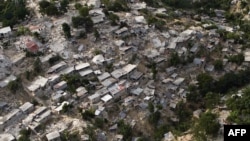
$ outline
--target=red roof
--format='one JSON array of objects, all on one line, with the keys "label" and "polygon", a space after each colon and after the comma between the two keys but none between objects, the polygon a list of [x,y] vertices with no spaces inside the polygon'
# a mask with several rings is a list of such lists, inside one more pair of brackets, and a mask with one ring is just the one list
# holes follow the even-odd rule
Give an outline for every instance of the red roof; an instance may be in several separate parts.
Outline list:
[{"label": "red roof", "polygon": [[37,52],[39,48],[37,44],[33,41],[28,40],[26,43],[26,48],[27,46],[28,51],[33,52]]}]

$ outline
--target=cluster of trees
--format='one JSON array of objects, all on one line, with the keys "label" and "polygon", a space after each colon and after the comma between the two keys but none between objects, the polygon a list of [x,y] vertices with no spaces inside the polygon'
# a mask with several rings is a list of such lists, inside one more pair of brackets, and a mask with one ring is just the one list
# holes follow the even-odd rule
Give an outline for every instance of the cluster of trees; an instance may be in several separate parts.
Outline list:
[{"label": "cluster of trees", "polygon": [[21,27],[18,27],[18,29],[16,33],[17,36],[24,35],[30,35],[31,33],[29,29],[29,28],[23,26],[19,26]]},{"label": "cluster of trees", "polygon": [[27,16],[25,15],[29,15],[29,11],[26,7],[26,1],[24,0],[0,0],[0,22],[4,23],[3,24],[3,26],[12,26],[19,22],[19,21],[24,19]]},{"label": "cluster of trees", "polygon": [[179,8],[192,8],[193,6],[193,4],[191,0],[162,0],[163,3],[172,7]]},{"label": "cluster of trees", "polygon": [[190,122],[192,117],[192,113],[191,109],[187,106],[187,104],[182,101],[180,102],[176,105],[176,107],[175,111],[174,111],[179,120],[177,123],[174,123],[174,129],[180,132],[184,132],[188,130],[191,126],[191,123],[193,122]]},{"label": "cluster of trees", "polygon": [[56,55],[49,59],[49,61],[48,61],[50,65],[51,66],[55,65],[55,63],[63,59],[61,57],[58,53],[57,55]]},{"label": "cluster of trees", "polygon": [[148,5],[153,7],[157,7],[158,5],[157,1],[153,0],[144,0],[144,2]]},{"label": "cluster of trees", "polygon": [[160,121],[161,115],[161,114],[156,107],[155,108],[152,102],[149,102],[148,104],[148,108],[150,112],[150,114],[148,118],[149,123],[155,127],[157,127],[158,123],[159,119]]},{"label": "cluster of trees", "polygon": [[86,6],[83,6],[79,4],[74,6],[77,8],[80,15],[81,16],[78,16],[72,17],[72,24],[74,28],[85,28],[86,31],[89,32],[93,31],[93,28],[94,24],[89,15],[89,10],[91,10],[91,8]]},{"label": "cluster of trees", "polygon": [[93,25],[93,22],[90,17],[86,16],[88,17],[76,16],[76,17],[72,17],[72,23],[74,28],[77,28],[82,27],[86,29],[86,31],[92,31],[94,23]]},{"label": "cluster of trees", "polygon": [[86,120],[90,121],[95,117],[94,110],[90,109],[88,110],[86,110],[82,113],[81,114],[83,119]]},{"label": "cluster of trees", "polygon": [[12,93],[16,93],[18,90],[22,88],[22,85],[21,78],[18,77],[16,80],[9,82],[7,86],[8,88]]},{"label": "cluster of trees", "polygon": [[245,58],[243,54],[244,53],[241,53],[236,55],[230,56],[228,57],[228,61],[231,62],[235,63],[239,65],[240,65],[244,62]]},{"label": "cluster of trees", "polygon": [[33,64],[33,68],[34,72],[36,72],[38,74],[43,72],[42,63],[39,58],[36,58],[35,62]]},{"label": "cluster of trees", "polygon": [[128,124],[126,123],[122,120],[121,120],[117,123],[118,125],[118,133],[122,134],[125,141],[131,141],[132,139],[132,135],[133,131],[132,133],[132,127]]},{"label": "cluster of trees", "polygon": [[68,131],[64,131],[61,135],[61,140],[64,141],[70,141],[68,140],[77,141],[81,141],[81,140],[79,132],[72,132],[72,133]]},{"label": "cluster of trees", "polygon": [[119,16],[118,16],[112,12],[108,12],[106,9],[104,12],[105,14],[111,22],[111,25],[114,26],[118,25],[119,20],[120,20]]},{"label": "cluster of trees", "polygon": [[174,8],[190,9],[191,8],[198,9],[202,7],[203,7],[204,10],[201,11],[206,12],[211,8],[214,9],[222,9],[226,10],[229,9],[231,0],[203,0],[195,1],[195,2],[191,0],[163,0],[159,1],[151,0],[145,0],[143,1],[147,3],[147,5],[154,7],[160,7],[158,6],[162,3],[166,5],[170,6]]},{"label": "cluster of trees", "polygon": [[69,2],[68,0],[62,0],[58,3],[53,2],[52,0],[52,2],[45,0],[43,0],[39,2],[40,13],[41,12],[43,14],[45,14],[49,16],[57,16],[62,14],[68,11],[67,10],[67,9]]},{"label": "cluster of trees", "polygon": [[242,34],[243,46],[243,50],[245,48],[249,48],[249,42],[248,42],[250,39],[250,22],[246,20],[245,21],[241,21],[238,25],[240,26],[240,30],[244,32],[243,36]]},{"label": "cluster of trees", "polygon": [[205,94],[209,92],[221,93],[224,94],[226,93],[233,88],[239,88],[246,85],[250,82],[250,77],[249,79],[250,73],[250,69],[246,69],[246,70],[238,72],[239,73],[231,72],[227,73],[223,76],[218,79],[217,81],[212,78],[209,74],[205,73],[198,75],[197,79],[198,83],[198,90],[199,90],[201,94]]},{"label": "cluster of trees", "polygon": [[73,108],[73,105],[71,104],[64,104],[62,108],[62,109],[61,113],[66,113],[71,109]]},{"label": "cluster of trees", "polygon": [[42,63],[39,58],[36,58],[36,59],[33,64],[33,69],[31,70],[26,70],[25,75],[26,79],[29,80],[33,79],[34,77],[42,73],[43,73],[43,70],[44,72],[42,65],[43,67]]},{"label": "cluster of trees", "polygon": [[221,60],[215,60],[213,64],[214,65],[214,69],[217,71],[219,71],[223,70],[223,61]]},{"label": "cluster of trees", "polygon": [[220,126],[220,125],[217,120],[217,115],[210,112],[210,111],[208,112],[207,112],[203,114],[202,114],[194,128],[194,136],[196,140],[207,140],[208,136],[213,137],[215,137],[218,133]]},{"label": "cluster of trees", "polygon": [[151,15],[147,15],[147,21],[149,25],[154,25],[156,29],[160,30],[164,30],[166,28],[164,27],[166,23],[165,22],[164,20],[154,17],[156,16]]},{"label": "cluster of trees", "polygon": [[156,106],[151,102],[149,102],[148,105],[148,109],[150,113],[149,117],[148,118],[148,122],[152,125],[154,129],[154,133],[152,137],[154,137],[151,139],[157,140],[157,141],[162,139],[164,135],[168,130],[169,132],[169,125],[165,124],[161,125],[158,124],[160,119],[161,119],[161,112],[159,110],[162,108],[161,105],[156,105]]},{"label": "cluster of trees", "polygon": [[29,138],[29,137],[31,133],[31,131],[29,130],[24,129],[19,132],[21,136],[19,137],[17,141],[31,141]]},{"label": "cluster of trees", "polygon": [[240,88],[250,83],[250,69],[246,69],[246,70],[238,72],[239,73],[231,72],[227,73],[223,76],[218,79],[219,80],[214,80],[213,77],[206,73],[199,74],[197,78],[198,84],[198,86],[190,85],[189,88],[189,92],[187,95],[187,101],[190,103],[201,104],[201,105],[211,109],[220,102],[220,95],[226,94],[228,92],[235,89]]},{"label": "cluster of trees", "polygon": [[220,37],[225,41],[229,39],[233,39],[234,41],[234,43],[239,43],[240,44],[244,43],[244,41],[241,37],[236,31],[236,33],[234,32],[229,32],[223,29],[219,29],[215,32],[219,33]]},{"label": "cluster of trees", "polygon": [[88,109],[90,110],[85,110],[85,111],[81,113],[82,118],[85,120],[87,120],[93,123],[94,127],[98,128],[102,128],[100,129],[104,128],[105,123],[109,122],[106,120],[106,119],[98,117],[96,117],[93,109]]},{"label": "cluster of trees", "polygon": [[171,66],[175,66],[179,65],[182,61],[178,54],[179,53],[172,53],[170,58],[169,61],[169,65]]},{"label": "cluster of trees", "polygon": [[70,38],[71,36],[71,31],[69,30],[71,30],[69,25],[67,23],[63,23],[62,25],[62,29],[66,38]]},{"label": "cluster of trees", "polygon": [[234,123],[241,124],[250,124],[250,102],[249,104],[250,98],[250,89],[249,87],[244,90],[243,91],[242,96],[238,96],[236,95],[229,98],[226,103],[229,109],[232,110],[230,114],[230,115],[227,120]]},{"label": "cluster of trees", "polygon": [[122,0],[113,0],[115,1],[111,0],[105,0],[101,1],[103,2],[105,6],[105,10],[106,9],[109,11],[119,12],[122,11],[128,11],[130,10],[128,6],[126,1]]},{"label": "cluster of trees", "polygon": [[199,2],[195,2],[194,4],[194,8],[198,8],[203,7],[205,12],[206,9],[207,10],[211,9],[209,8],[216,9],[221,9],[228,10],[230,7],[231,0],[200,0]]},{"label": "cluster of trees", "polygon": [[76,92],[76,88],[78,88],[78,87],[83,85],[87,87],[85,88],[88,88],[90,83],[89,84],[89,80],[85,79],[78,74],[67,74],[69,75],[64,75],[63,74],[62,79],[67,82],[68,88],[67,86],[68,91],[74,93]]}]

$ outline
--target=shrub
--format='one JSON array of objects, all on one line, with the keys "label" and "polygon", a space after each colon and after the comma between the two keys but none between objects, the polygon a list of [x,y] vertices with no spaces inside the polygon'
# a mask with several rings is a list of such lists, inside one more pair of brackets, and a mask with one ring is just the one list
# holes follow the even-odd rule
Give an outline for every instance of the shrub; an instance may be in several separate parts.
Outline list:
[{"label": "shrub", "polygon": [[82,118],[86,120],[90,120],[89,121],[95,117],[94,111],[92,110],[87,110],[82,113]]}]

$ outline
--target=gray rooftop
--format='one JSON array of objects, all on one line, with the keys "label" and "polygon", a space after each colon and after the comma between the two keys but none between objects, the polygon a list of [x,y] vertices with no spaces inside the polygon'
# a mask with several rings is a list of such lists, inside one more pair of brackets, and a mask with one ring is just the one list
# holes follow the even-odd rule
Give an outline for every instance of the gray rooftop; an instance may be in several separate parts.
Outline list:
[{"label": "gray rooftop", "polygon": [[111,77],[112,78],[109,78],[101,82],[102,85],[106,87],[108,87],[116,82],[117,80]]},{"label": "gray rooftop", "polygon": [[2,133],[4,134],[0,134],[0,141],[14,141],[15,139],[15,138],[12,134],[6,133]]},{"label": "gray rooftop", "polygon": [[[52,132],[47,134],[46,137],[48,140],[48,141],[52,141],[57,139],[57,141],[61,140],[60,139],[60,133],[58,131],[54,131]],[[58,138],[59,138],[59,139],[58,140]]]},{"label": "gray rooftop", "polygon": [[102,81],[110,77],[111,76],[110,73],[106,72],[104,72],[104,73],[98,76],[97,77],[99,81]]},{"label": "gray rooftop", "polygon": [[28,102],[24,103],[22,106],[18,107],[24,112],[26,112],[33,108],[34,106],[32,103]]}]

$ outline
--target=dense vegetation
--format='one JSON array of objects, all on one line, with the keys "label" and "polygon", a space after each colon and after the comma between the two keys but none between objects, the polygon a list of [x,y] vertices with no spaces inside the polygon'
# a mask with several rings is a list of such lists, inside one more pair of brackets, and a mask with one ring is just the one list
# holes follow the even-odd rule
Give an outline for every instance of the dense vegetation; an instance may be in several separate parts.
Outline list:
[{"label": "dense vegetation", "polygon": [[67,23],[63,23],[62,26],[63,31],[66,38],[70,38],[71,36],[71,31],[69,30],[71,30],[69,25]]},{"label": "dense vegetation", "polygon": [[206,9],[207,11],[211,8],[216,9],[224,9],[226,10],[230,8],[230,4],[231,0],[202,0],[194,2],[191,0],[163,0],[159,1],[151,0],[143,0],[149,5],[155,7],[157,7],[162,3],[166,5],[170,6],[174,8],[178,8],[189,9],[193,8],[194,9],[201,9],[199,8],[203,7],[204,13]]},{"label": "dense vegetation", "polygon": [[74,28],[84,28],[86,32],[92,32],[93,30],[94,23],[93,22],[89,15],[89,10],[93,9],[91,8],[93,7],[83,6],[80,4],[76,4],[75,6],[79,13],[79,16],[76,16],[72,17],[72,24]]},{"label": "dense vegetation", "polygon": [[9,82],[7,88],[8,86],[8,88],[12,93],[16,93],[18,90],[22,89],[22,85],[21,78],[18,77],[16,80]]},{"label": "dense vegetation", "polygon": [[214,80],[209,74],[205,73],[198,75],[197,79],[198,83],[197,91],[198,89],[200,93],[200,94],[205,96],[208,92],[212,92],[225,94],[231,90],[235,88],[240,88],[250,83],[250,77],[249,79],[250,73],[250,69],[246,69],[246,70],[238,72],[231,72],[227,73],[223,76],[217,80]]},{"label": "dense vegetation", "polygon": [[27,8],[26,7],[26,1],[24,0],[0,0],[0,22],[4,23],[3,24],[3,26],[12,26],[19,22],[21,20],[25,19],[26,15],[29,15],[29,12]]},{"label": "dense vegetation", "polygon": [[227,102],[227,104],[228,108],[232,110],[229,117],[228,118],[229,121],[234,123],[241,124],[250,124],[250,102],[249,104],[250,98],[250,89],[248,86],[242,93],[242,95],[235,95],[229,98]]},{"label": "dense vegetation", "polygon": [[103,3],[105,4],[105,8],[109,11],[119,12],[120,11],[129,11],[129,8],[126,1],[122,0],[113,0],[115,1],[111,0],[102,0],[102,4]]},{"label": "dense vegetation", "polygon": [[67,10],[67,9],[69,2],[68,0],[62,0],[58,3],[53,2],[52,0],[52,2],[45,0],[43,0],[39,2],[40,12],[43,14],[45,14],[49,16],[57,16],[62,14],[68,11]]},{"label": "dense vegetation", "polygon": [[194,128],[194,135],[197,141],[198,140],[204,141],[208,139],[208,136],[212,136],[212,137],[217,135],[218,131],[219,131],[220,125],[217,120],[217,115],[214,114],[210,112],[205,112],[207,113],[202,114]]},{"label": "dense vegetation", "polygon": [[67,74],[69,75],[64,75],[63,74],[62,79],[67,82],[68,87],[67,88],[69,92],[75,93],[77,88],[80,86],[84,85],[85,86],[88,88],[89,84],[89,80],[86,79],[82,77],[78,74]]},{"label": "dense vegetation", "polygon": [[31,133],[31,131],[29,130],[23,129],[19,132],[21,136],[19,137],[17,141],[31,141],[29,138],[29,137]]}]

